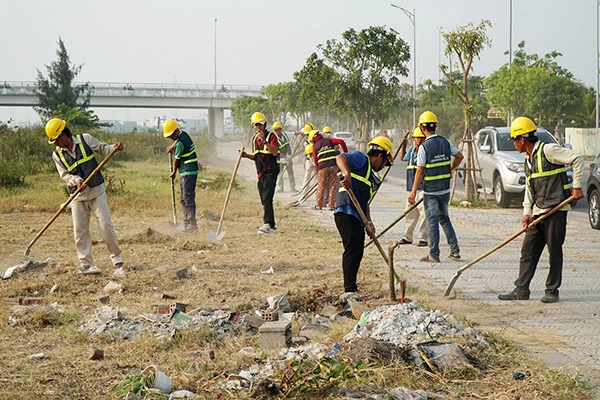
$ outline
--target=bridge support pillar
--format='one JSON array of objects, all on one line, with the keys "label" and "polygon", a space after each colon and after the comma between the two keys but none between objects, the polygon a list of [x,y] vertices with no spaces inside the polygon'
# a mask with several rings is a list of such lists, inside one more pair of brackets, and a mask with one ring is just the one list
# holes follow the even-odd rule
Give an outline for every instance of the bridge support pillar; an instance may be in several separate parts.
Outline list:
[{"label": "bridge support pillar", "polygon": [[217,138],[224,138],[224,110],[221,108],[213,108],[208,108],[208,122],[209,134]]}]

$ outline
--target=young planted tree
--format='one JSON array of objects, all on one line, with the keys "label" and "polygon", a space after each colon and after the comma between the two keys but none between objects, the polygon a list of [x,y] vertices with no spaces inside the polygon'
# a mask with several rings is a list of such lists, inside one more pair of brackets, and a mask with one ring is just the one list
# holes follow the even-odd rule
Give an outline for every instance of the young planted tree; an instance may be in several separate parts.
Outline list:
[{"label": "young planted tree", "polygon": [[[318,46],[323,58],[322,64],[331,68],[337,74],[330,77],[335,85],[335,91],[336,109],[342,114],[348,114],[353,116],[359,131],[358,145],[360,150],[364,150],[369,139],[368,134],[368,127],[372,120],[385,118],[393,109],[392,105],[396,104],[401,91],[399,76],[407,77],[407,69],[406,64],[410,58],[409,48],[406,42],[395,31],[382,26],[372,26],[358,32],[351,28],[343,33],[340,41],[332,39]],[[320,58],[316,54],[308,60],[314,63],[319,63]],[[325,84],[315,80],[315,84]]]},{"label": "young planted tree", "polygon": [[[448,81],[452,92],[457,95],[463,105],[464,129],[461,150],[467,144],[465,172],[465,196],[470,201],[475,201],[477,192],[477,181],[475,172],[479,171],[481,173],[474,149],[473,135],[471,127],[471,119],[474,114],[474,108],[471,99],[468,82],[469,75],[473,68],[473,62],[478,59],[485,46],[491,46],[491,41],[486,34],[486,29],[491,26],[491,22],[483,19],[476,27],[472,22],[454,31],[442,34],[447,44],[445,54],[451,58],[455,58],[455,62],[450,61],[448,65],[440,65],[441,69]],[[457,66],[460,70],[462,79],[457,79],[452,70],[453,66]]]},{"label": "young planted tree", "polygon": [[45,66],[48,74],[47,79],[38,69],[37,84],[38,106],[34,107],[35,111],[43,118],[59,117],[65,119],[70,123],[93,127],[100,126],[97,116],[88,110],[90,99],[90,87],[89,83],[73,85],[74,79],[80,72],[83,65],[75,66],[71,64],[64,42],[59,37],[58,48],[56,52],[58,59]]}]

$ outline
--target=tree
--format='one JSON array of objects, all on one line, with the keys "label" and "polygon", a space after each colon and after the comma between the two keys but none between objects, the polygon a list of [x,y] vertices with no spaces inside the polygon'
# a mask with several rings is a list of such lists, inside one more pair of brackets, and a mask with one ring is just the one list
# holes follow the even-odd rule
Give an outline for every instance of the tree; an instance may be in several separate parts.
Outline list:
[{"label": "tree", "polygon": [[253,131],[250,120],[251,120],[251,115],[256,111],[265,113],[268,108],[268,102],[266,98],[251,96],[241,96],[234,101],[231,108],[231,112],[235,126],[243,127],[246,134],[247,142],[252,137]]},{"label": "tree", "polygon": [[521,41],[518,46],[512,66],[504,65],[488,77],[485,82],[489,89],[487,95],[489,100],[496,106],[502,107],[516,115],[527,115],[537,119],[540,123],[550,121],[556,123],[555,130],[559,127],[560,121],[565,117],[569,120],[573,119],[582,120],[588,119],[591,110],[586,109],[585,97],[588,90],[582,83],[576,80],[571,72],[559,65],[556,59],[562,55],[558,51],[553,51],[541,57],[536,54],[527,54],[525,50],[525,42]]},{"label": "tree", "polygon": [[352,28],[342,33],[341,41],[331,39],[317,47],[322,54],[323,62],[316,54],[309,59],[310,63],[318,64],[322,63],[324,68],[328,65],[338,76],[332,75],[325,81],[313,81],[313,83],[322,85],[335,84],[336,88],[335,93],[336,107],[342,113],[347,113],[353,116],[359,131],[358,146],[364,150],[368,141],[368,127],[372,120],[385,118],[392,110],[392,106],[398,100],[401,90],[399,76],[408,76],[406,64],[410,57],[409,48],[406,42],[394,31],[383,26],[373,26],[357,32]]},{"label": "tree", "polygon": [[456,63],[462,75],[462,80],[456,79],[452,71],[453,63],[440,66],[450,85],[450,90],[458,96],[463,106],[464,127],[463,142],[467,144],[465,184],[465,190],[466,198],[470,201],[474,201],[476,196],[476,181],[475,170],[480,167],[475,165],[473,138],[471,127],[471,119],[474,115],[474,111],[469,90],[468,79],[475,59],[479,59],[484,46],[491,46],[491,41],[486,34],[486,29],[491,26],[491,22],[483,19],[476,27],[472,22],[454,31],[442,34],[447,44],[445,54],[451,57],[456,57]]},{"label": "tree", "polygon": [[[90,97],[90,87],[89,83],[72,86],[75,78],[80,72],[83,65],[75,66],[71,65],[68,52],[61,38],[59,36],[58,44],[58,48],[56,52],[58,59],[46,66],[48,77],[47,79],[38,69],[37,74],[37,91],[39,106],[33,108],[43,118],[48,119],[55,116],[60,116],[64,117],[77,116],[76,120],[71,120],[67,119],[67,123],[71,123],[75,122],[87,126],[101,126],[98,122],[98,117],[94,115],[92,111],[85,111],[89,107]],[[77,111],[84,111],[83,113]]]}]

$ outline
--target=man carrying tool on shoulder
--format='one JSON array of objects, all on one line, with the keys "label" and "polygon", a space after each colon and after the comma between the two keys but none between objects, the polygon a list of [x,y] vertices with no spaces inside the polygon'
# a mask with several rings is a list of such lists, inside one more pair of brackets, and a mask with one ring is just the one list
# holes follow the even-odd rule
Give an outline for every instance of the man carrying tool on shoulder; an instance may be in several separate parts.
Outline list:
[{"label": "man carrying tool on shoulder", "polygon": [[[297,192],[295,185],[295,181],[293,167],[292,152],[289,138],[284,130],[282,125],[278,120],[273,124],[272,128],[277,137],[279,149],[280,165],[287,165],[286,169],[287,169],[290,191],[293,193]],[[278,192],[283,192],[284,190],[283,174],[280,174],[278,180]]]},{"label": "man carrying tool on shoulder", "polygon": [[163,125],[163,131],[164,137],[175,141],[172,145],[167,148],[166,152],[174,154],[173,170],[168,177],[174,179],[178,170],[180,175],[180,182],[181,200],[184,222],[184,229],[190,231],[198,230],[196,219],[196,210],[195,193],[199,168],[194,144],[191,138],[186,132],[181,130],[177,122],[169,118]]},{"label": "man carrying tool on shoulder", "polygon": [[243,151],[242,157],[255,161],[258,178],[257,186],[264,212],[263,217],[264,224],[258,228],[258,233],[273,233],[277,231],[275,223],[273,200],[279,172],[279,165],[277,157],[279,150],[279,146],[277,136],[266,129],[266,118],[261,112],[255,112],[251,117],[251,122],[256,133],[252,141],[253,154],[249,154]]},{"label": "man carrying tool on shoulder", "polygon": [[[518,152],[526,154],[525,164],[526,186],[523,208],[522,224],[524,228],[562,202],[572,196],[577,200],[583,198],[581,186],[584,167],[583,157],[571,150],[556,144],[549,144],[539,141],[536,135],[537,129],[533,121],[525,117],[519,117],[512,121],[510,135]],[[563,254],[562,247],[566,234],[567,214],[571,206],[567,205],[526,231],[521,251],[519,275],[511,292],[498,294],[499,300],[528,300],[530,296],[529,286],[533,277],[543,249],[547,244],[550,264],[544,296],[540,300],[544,303],[554,303],[559,301],[559,288],[562,282]],[[570,164],[573,169],[573,189],[569,185],[565,165]]]},{"label": "man carrying tool on shoulder", "polygon": [[[115,229],[112,223],[106,195],[106,188],[101,173],[97,172],[71,203],[74,237],[80,266],[75,272],[87,275],[101,274],[101,270],[93,265],[92,252],[92,239],[89,229],[90,216],[93,212],[98,219],[98,227],[100,236],[107,246],[111,260],[115,268],[121,268],[123,263]],[[67,184],[71,193],[75,192],[91,174],[98,165],[93,152],[105,157],[115,148],[119,151],[123,150],[123,144],[117,141],[114,145],[104,144],[89,134],[73,135],[66,125],[66,121],[56,118],[52,118],[45,124],[45,133],[49,139],[48,143],[56,146],[52,158],[60,176]]]},{"label": "man carrying tool on shoulder", "polygon": [[[422,220],[419,225],[418,238],[418,242],[417,246],[424,247],[428,245],[428,230],[423,201],[416,208],[406,215],[406,226],[404,234],[398,243],[401,244],[411,244],[413,241],[413,232],[418,223],[419,217],[422,216]],[[412,135],[414,146],[406,151],[407,140],[403,141],[400,152],[400,159],[407,162],[406,171],[406,179],[407,191],[411,193],[417,169],[417,157],[418,151],[422,144],[425,140],[425,136],[419,127],[416,127]],[[417,189],[415,200],[417,202],[423,198],[423,185],[421,184]],[[406,205],[406,211],[412,206],[407,200]]]},{"label": "man carrying tool on shoulder", "polygon": [[377,189],[379,181],[373,172],[379,171],[394,161],[391,141],[387,138],[379,136],[375,138],[368,144],[369,148],[366,155],[359,151],[341,154],[336,156],[336,163],[344,177],[341,183],[341,187],[337,196],[337,207],[334,212],[335,223],[341,237],[344,249],[342,265],[344,280],[344,291],[343,300],[356,294],[357,288],[357,275],[363,255],[365,235],[365,229],[372,238],[375,234],[375,227],[371,222],[365,227],[358,212],[348,195],[347,188],[352,190],[365,215],[370,221],[369,200]]}]

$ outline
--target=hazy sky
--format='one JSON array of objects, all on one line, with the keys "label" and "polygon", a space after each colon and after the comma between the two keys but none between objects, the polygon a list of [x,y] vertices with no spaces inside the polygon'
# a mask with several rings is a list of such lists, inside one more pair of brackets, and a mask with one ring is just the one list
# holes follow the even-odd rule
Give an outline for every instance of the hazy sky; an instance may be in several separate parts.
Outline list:
[{"label": "hazy sky", "polygon": [[[0,63],[0,81],[34,81],[38,69],[45,73],[45,65],[56,59],[57,39],[63,38],[73,64],[85,64],[76,81],[104,82],[213,84],[214,80],[215,24],[216,18],[217,84],[265,85],[292,80],[293,72],[299,70],[317,45],[333,38],[339,39],[341,33],[351,27],[357,30],[373,25],[383,25],[394,28],[413,49],[413,25],[402,11],[390,6],[390,1],[367,0],[223,0],[219,1],[185,0],[0,0],[2,59]],[[521,40],[526,40],[526,52],[544,54],[556,49],[564,55],[557,61],[588,86],[595,86],[596,17],[597,0],[513,0],[513,52]],[[397,5],[416,12],[417,81],[438,80],[438,64],[440,56],[440,29],[450,31],[468,23],[489,19],[493,25],[488,31],[493,47],[485,49],[473,73],[486,76],[509,60],[504,53],[509,47],[509,0],[392,0]],[[198,111],[136,110],[96,109],[101,118],[147,118],[165,113],[190,118],[200,116]],[[33,110],[0,107],[0,122],[9,118],[38,120]],[[412,59],[408,65],[410,72],[406,81],[413,83]]]}]

